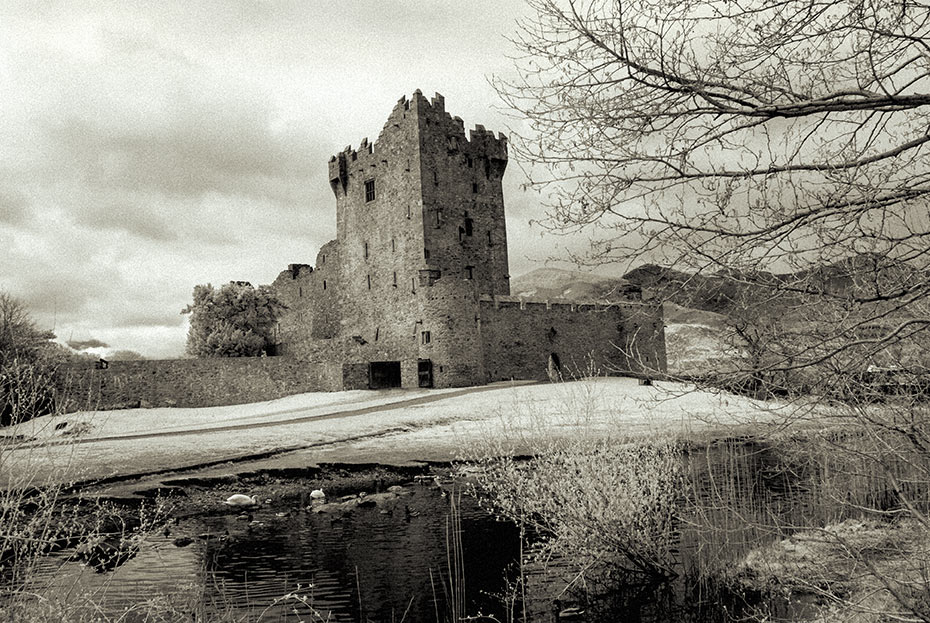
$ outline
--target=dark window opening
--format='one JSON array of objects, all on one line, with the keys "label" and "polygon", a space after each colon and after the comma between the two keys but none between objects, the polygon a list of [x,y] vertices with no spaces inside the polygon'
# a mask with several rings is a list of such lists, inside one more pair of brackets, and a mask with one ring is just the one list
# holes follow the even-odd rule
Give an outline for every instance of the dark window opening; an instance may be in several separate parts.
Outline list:
[{"label": "dark window opening", "polygon": [[411,218],[411,208],[409,204],[407,205],[406,214],[406,218],[409,219]]},{"label": "dark window opening", "polygon": [[380,328],[379,325],[376,329],[374,340],[377,341],[378,341],[380,333]]},{"label": "dark window opening", "polygon": [[392,252],[395,252],[396,250],[395,240],[393,237],[391,240],[391,248]]},{"label": "dark window opening", "polygon": [[322,256],[321,254],[321,259],[320,263],[321,265],[325,264],[326,259],[326,255],[324,253]]},{"label": "dark window opening", "polygon": [[435,215],[435,227],[440,227],[442,223],[442,210],[436,210]]},{"label": "dark window opening", "polygon": [[476,194],[478,193],[478,185],[476,182],[472,184],[472,192]]},{"label": "dark window opening", "polygon": [[431,340],[431,336],[430,331],[422,331],[421,334],[421,343],[425,345],[426,344],[430,344]]},{"label": "dark window opening", "polygon": [[395,270],[393,273],[393,282],[392,284],[395,289],[397,286],[397,274]]},{"label": "dark window opening", "polygon": [[411,280],[411,291],[412,293],[416,293],[416,277],[413,277]]},{"label": "dark window opening", "polygon": [[466,266],[464,269],[464,273],[465,279],[473,279],[474,273],[474,267],[472,266]]},{"label": "dark window opening", "polygon": [[466,157],[466,163],[469,168],[472,168],[473,166],[473,159],[470,157]]},{"label": "dark window opening", "polygon": [[364,245],[364,258],[367,259],[369,258],[369,247],[367,242],[365,242]]},{"label": "dark window opening", "polygon": [[458,238],[460,242],[463,241],[463,238],[465,234],[465,230],[463,227],[459,227],[458,230]]},{"label": "dark window opening", "polygon": [[489,230],[487,233],[487,242],[488,246],[491,246],[492,244],[492,232]]},{"label": "dark window opening", "polygon": [[433,368],[431,360],[427,359],[420,359],[418,362],[418,387],[425,388],[429,388],[433,387]]},{"label": "dark window opening", "polygon": [[365,198],[366,202],[374,201],[375,197],[375,180],[372,179],[365,182]]},{"label": "dark window opening", "polygon": [[389,361],[385,362],[369,362],[369,388],[374,389],[384,389],[401,387],[401,366],[399,361]]},{"label": "dark window opening", "polygon": [[326,290],[327,286],[326,280],[323,280],[323,289]]},{"label": "dark window opening", "polygon": [[367,276],[367,286],[370,291],[371,288],[371,278],[370,274],[368,275]]},{"label": "dark window opening", "polygon": [[429,258],[430,260],[430,253],[429,249],[424,249],[424,259],[428,260]]},{"label": "dark window opening", "polygon": [[438,181],[438,173],[434,171],[433,174],[433,176],[434,184],[438,186],[439,182]]},{"label": "dark window opening", "polygon": [[298,292],[298,296],[301,297],[302,297],[302,287],[299,287]]},{"label": "dark window opening", "polygon": [[473,220],[466,217],[464,221],[465,226],[464,231],[465,235],[469,237],[473,235]]},{"label": "dark window opening", "polygon": [[410,104],[409,100],[404,102],[404,110],[409,110],[410,108]]}]

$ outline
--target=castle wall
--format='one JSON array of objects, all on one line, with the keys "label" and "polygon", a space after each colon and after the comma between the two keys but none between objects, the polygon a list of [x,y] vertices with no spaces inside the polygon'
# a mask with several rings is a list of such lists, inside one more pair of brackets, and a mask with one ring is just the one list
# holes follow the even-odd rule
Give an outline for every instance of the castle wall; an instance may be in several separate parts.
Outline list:
[{"label": "castle wall", "polygon": [[[480,330],[483,356],[486,363],[486,381],[517,379],[550,379],[550,356],[554,354],[564,379],[591,373],[612,374],[644,373],[641,363],[629,357],[632,352],[644,352],[659,345],[649,323],[649,336],[637,326],[643,320],[634,316],[648,317],[662,327],[661,307],[630,303],[615,305],[573,304],[525,301],[512,297],[483,298],[480,302]],[[660,370],[664,370],[664,341],[661,345],[662,354]]]},{"label": "castle wall", "polygon": [[[445,275],[424,289],[421,311],[419,358],[432,360],[434,387],[457,387],[483,383],[486,376],[478,325],[479,310],[476,297],[471,286],[460,278]],[[429,343],[424,343],[422,332],[429,332]]]},{"label": "castle wall", "polygon": [[333,391],[342,389],[342,366],[337,363],[306,362],[287,357],[244,357],[196,359],[126,361],[111,361],[107,369],[95,369],[92,364],[74,364],[63,366],[59,382],[59,395],[63,396],[69,411],[81,409],[108,409],[134,407],[198,407],[240,404],[274,399],[293,394],[316,391]]},{"label": "castle wall", "polygon": [[507,163],[506,139],[502,135],[498,138],[479,124],[466,138],[463,121],[445,112],[443,98],[437,95],[430,106],[421,108],[420,122],[424,246],[429,255],[428,268],[439,270],[444,278],[469,279],[476,295],[506,295],[510,294],[502,179]]}]

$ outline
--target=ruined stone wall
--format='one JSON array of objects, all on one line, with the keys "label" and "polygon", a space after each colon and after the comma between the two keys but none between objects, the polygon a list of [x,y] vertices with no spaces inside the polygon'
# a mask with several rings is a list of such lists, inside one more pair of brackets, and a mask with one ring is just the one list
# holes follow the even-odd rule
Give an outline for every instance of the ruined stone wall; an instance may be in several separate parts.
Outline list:
[{"label": "ruined stone wall", "polygon": [[305,342],[311,338],[314,326],[314,315],[313,304],[315,289],[314,268],[305,264],[290,264],[287,270],[281,272],[270,286],[279,300],[286,306],[277,323],[275,335],[276,347],[279,355],[292,354],[287,352],[289,345]]},{"label": "ruined stone wall", "polygon": [[235,358],[125,361],[110,362],[108,369],[94,369],[93,364],[71,364],[63,367],[59,381],[59,392],[70,410],[141,407],[198,407],[240,404],[274,399],[293,394],[316,391],[334,391],[342,388],[342,367],[335,363],[305,362],[286,357],[243,358]]},{"label": "ruined stone wall", "polygon": [[661,360],[664,371],[664,342],[660,354],[654,352],[659,348],[650,323],[648,339],[645,331],[640,330],[643,318],[648,317],[662,327],[661,307],[650,306],[648,313],[641,304],[610,305],[549,303],[523,300],[513,297],[482,298],[480,304],[480,329],[487,381],[518,379],[548,379],[550,356],[555,354],[564,378],[587,374],[590,366],[600,374],[641,373],[639,364],[629,358],[633,339],[636,338],[636,353],[651,353],[653,360]]}]

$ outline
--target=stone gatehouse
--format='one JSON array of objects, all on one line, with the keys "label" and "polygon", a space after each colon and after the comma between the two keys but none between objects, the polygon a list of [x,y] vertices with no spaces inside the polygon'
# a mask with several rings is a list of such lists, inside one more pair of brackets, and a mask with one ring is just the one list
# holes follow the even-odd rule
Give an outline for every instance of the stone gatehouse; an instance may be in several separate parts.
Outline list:
[{"label": "stone gatehouse", "polygon": [[336,200],[337,238],[320,248],[314,265],[292,264],[276,278],[272,286],[289,309],[279,322],[277,351],[283,356],[322,366],[341,366],[342,374],[331,389],[465,386],[497,380],[544,378],[594,367],[606,374],[664,372],[666,359],[661,305],[643,301],[640,291],[632,287],[611,305],[538,301],[511,298],[502,178],[508,163],[506,138],[479,125],[466,134],[462,120],[446,112],[442,95],[427,99],[418,91],[397,103],[375,143],[364,139],[356,150],[348,147],[329,161],[329,181]]}]

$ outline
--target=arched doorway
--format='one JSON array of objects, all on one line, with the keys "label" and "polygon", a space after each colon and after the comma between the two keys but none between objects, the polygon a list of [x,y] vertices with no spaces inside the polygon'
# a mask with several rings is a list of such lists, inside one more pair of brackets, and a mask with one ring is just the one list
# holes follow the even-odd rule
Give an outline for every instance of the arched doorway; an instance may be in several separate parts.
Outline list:
[{"label": "arched doorway", "polygon": [[558,354],[553,352],[549,355],[547,367],[547,373],[551,382],[561,381],[562,379],[561,363]]}]

